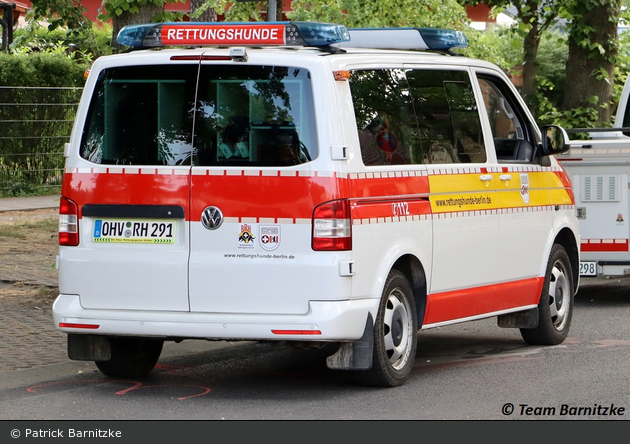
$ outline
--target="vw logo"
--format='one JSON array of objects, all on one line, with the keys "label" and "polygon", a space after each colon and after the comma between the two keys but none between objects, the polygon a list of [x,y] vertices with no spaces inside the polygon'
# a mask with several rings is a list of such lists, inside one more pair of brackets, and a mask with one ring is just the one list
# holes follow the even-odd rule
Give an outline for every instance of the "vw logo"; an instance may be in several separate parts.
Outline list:
[{"label": "vw logo", "polygon": [[220,227],[223,221],[223,214],[219,208],[211,206],[204,209],[202,213],[201,219],[202,225],[206,228],[210,230],[214,230]]}]

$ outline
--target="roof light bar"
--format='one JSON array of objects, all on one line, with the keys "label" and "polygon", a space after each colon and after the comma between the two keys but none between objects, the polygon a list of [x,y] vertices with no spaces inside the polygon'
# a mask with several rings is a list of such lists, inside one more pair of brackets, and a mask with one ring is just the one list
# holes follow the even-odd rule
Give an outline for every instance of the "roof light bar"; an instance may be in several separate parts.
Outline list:
[{"label": "roof light bar", "polygon": [[350,41],[341,43],[337,46],[344,47],[385,49],[428,50],[447,51],[454,48],[463,47],[468,47],[468,42],[463,32],[454,30],[431,28],[357,28],[353,29],[348,29],[350,36]]},{"label": "roof light bar", "polygon": [[177,22],[169,23],[134,25],[126,26],[118,33],[117,44],[133,47],[194,46],[200,45],[221,46],[230,46],[234,45],[249,46],[282,45],[291,46],[308,46],[323,47],[351,40],[347,30],[343,25],[323,23],[301,22],[260,22],[238,23],[214,22],[202,23]]}]

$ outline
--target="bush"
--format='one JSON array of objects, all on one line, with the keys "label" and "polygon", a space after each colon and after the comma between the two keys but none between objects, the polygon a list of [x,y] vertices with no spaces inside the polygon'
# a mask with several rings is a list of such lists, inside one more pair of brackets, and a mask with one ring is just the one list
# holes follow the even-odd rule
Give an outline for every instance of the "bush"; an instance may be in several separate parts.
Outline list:
[{"label": "bush", "polygon": [[79,62],[72,59],[65,53],[49,53],[22,54],[0,53],[0,86],[47,87],[82,87],[84,83],[84,72],[91,64],[85,61]]},{"label": "bush", "polygon": [[54,52],[60,50],[71,52],[74,59],[85,59],[91,61],[103,55],[112,54],[112,49],[110,45],[112,33],[112,28],[109,24],[79,32],[73,32],[59,28],[53,31],[49,31],[45,28],[35,24],[30,24],[26,27],[17,29],[14,34],[14,40],[10,47],[11,51],[15,53],[31,53]]},{"label": "bush", "polygon": [[[2,132],[0,139],[0,196],[14,196],[49,193],[59,189],[64,161],[62,154],[63,143],[69,139],[77,103],[85,81],[84,73],[90,66],[94,56],[102,52],[95,46],[70,46],[69,34],[59,31],[50,32],[23,30],[21,39],[14,43],[10,53],[0,53],[0,125]],[[88,48],[83,51],[79,48]]]}]

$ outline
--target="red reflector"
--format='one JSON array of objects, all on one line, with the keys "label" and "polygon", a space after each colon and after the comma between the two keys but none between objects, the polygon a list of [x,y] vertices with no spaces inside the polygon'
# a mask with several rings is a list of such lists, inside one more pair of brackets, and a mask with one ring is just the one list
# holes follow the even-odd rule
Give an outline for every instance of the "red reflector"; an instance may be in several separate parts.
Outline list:
[{"label": "red reflector", "polygon": [[62,328],[71,328],[92,329],[97,329],[101,326],[93,324],[85,324],[65,323],[59,323],[59,327]]},{"label": "red reflector", "polygon": [[198,60],[229,61],[233,59],[229,56],[220,56],[202,55],[204,56],[196,55],[192,55],[190,56],[172,56],[170,60],[179,61],[194,60]]},{"label": "red reflector", "polygon": [[233,59],[229,56],[213,56],[206,55],[202,56],[201,60],[211,60],[215,61],[228,60],[228,61]]},{"label": "red reflector", "polygon": [[200,60],[202,56],[198,55],[193,55],[195,56],[173,56],[169,59],[172,60],[176,61],[189,60]]},{"label": "red reflector", "polygon": [[272,330],[273,335],[274,334],[281,335],[321,335],[321,331],[319,330]]},{"label": "red reflector", "polygon": [[348,237],[344,238],[314,238],[312,242],[312,246],[313,250],[318,251],[346,251],[352,249],[352,239]]}]

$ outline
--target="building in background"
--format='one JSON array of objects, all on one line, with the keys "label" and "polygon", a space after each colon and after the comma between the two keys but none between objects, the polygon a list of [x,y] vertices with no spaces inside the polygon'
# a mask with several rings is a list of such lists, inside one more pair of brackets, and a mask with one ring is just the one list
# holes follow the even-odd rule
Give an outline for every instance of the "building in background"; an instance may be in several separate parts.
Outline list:
[{"label": "building in background", "polygon": [[[467,6],[467,15],[472,21],[471,25],[476,29],[483,30],[490,29],[495,26],[509,25],[514,22],[513,16],[508,9],[504,12],[497,15],[497,17],[492,17],[490,13],[491,9],[488,5],[480,4],[477,6]],[[103,0],[82,0],[81,3],[87,10],[86,15],[92,22],[98,22],[99,10]],[[14,1],[0,0],[0,3],[16,3],[15,13],[20,22],[19,26],[24,23],[24,15],[31,9],[32,3],[28,0]],[[190,0],[185,0],[185,2],[169,3],[165,6],[165,11],[186,13],[190,12]],[[287,19],[285,14],[291,10],[291,0],[276,0],[278,5],[282,2],[282,14],[283,20]],[[247,0],[235,0],[238,1],[249,1]]]},{"label": "building in background", "polygon": [[511,26],[515,21],[514,17],[516,12],[514,8],[511,7],[493,17],[491,13],[491,7],[482,3],[476,6],[467,6],[466,9],[467,15],[471,21],[471,27],[481,31],[490,30],[496,27]]}]

